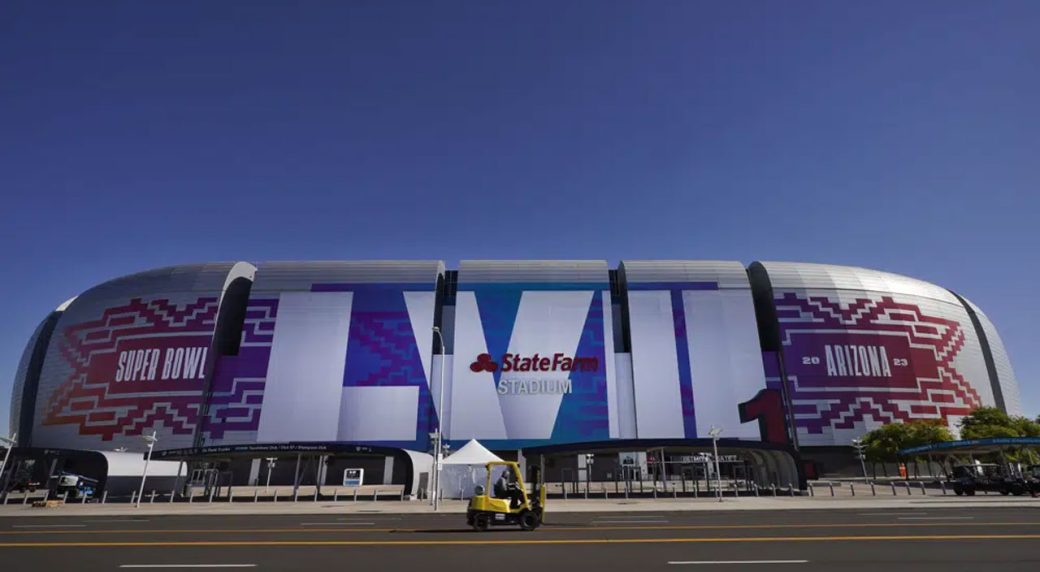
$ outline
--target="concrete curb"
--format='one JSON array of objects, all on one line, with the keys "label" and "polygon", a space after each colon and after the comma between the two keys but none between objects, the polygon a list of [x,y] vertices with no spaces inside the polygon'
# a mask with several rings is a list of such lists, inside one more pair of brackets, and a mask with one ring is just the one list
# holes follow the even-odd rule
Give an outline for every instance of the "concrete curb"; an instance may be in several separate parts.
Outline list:
[{"label": "concrete curb", "polygon": [[[713,499],[551,500],[547,507],[549,512],[564,513],[597,512],[683,511],[697,512],[768,510],[900,509],[971,508],[1040,508],[1040,499],[996,498],[917,497],[873,498],[790,497],[760,498],[727,498],[721,503]],[[118,516],[281,515],[332,514],[433,514],[432,508],[424,502],[365,501],[361,502],[235,503],[177,503],[145,504],[138,508],[125,504],[71,504],[56,508],[46,509],[18,505],[0,506],[0,517],[61,516]],[[466,503],[459,501],[445,501],[439,514],[455,515],[465,513]]]}]

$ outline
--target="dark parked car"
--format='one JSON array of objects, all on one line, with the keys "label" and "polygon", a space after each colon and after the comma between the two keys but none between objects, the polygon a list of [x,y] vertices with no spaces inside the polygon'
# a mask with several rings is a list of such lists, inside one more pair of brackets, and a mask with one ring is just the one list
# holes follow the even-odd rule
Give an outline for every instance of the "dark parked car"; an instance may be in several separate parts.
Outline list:
[{"label": "dark parked car", "polygon": [[1023,476],[1031,496],[1035,497],[1040,496],[1040,465],[1032,465],[1027,467],[1023,471]]},{"label": "dark parked car", "polygon": [[1015,475],[1005,467],[997,464],[988,463],[984,464],[955,465],[946,485],[951,487],[956,495],[964,495],[973,496],[978,492],[993,492],[1005,495],[1012,494],[1018,496],[1030,491],[1030,486],[1025,478]]}]

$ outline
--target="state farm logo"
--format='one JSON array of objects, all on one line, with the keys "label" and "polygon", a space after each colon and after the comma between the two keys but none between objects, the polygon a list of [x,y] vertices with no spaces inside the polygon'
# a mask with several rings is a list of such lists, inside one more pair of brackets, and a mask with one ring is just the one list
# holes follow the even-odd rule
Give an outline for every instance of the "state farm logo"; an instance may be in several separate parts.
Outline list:
[{"label": "state farm logo", "polygon": [[555,353],[552,357],[542,356],[537,353],[531,356],[523,356],[519,354],[505,353],[497,363],[489,353],[483,353],[478,355],[476,360],[470,364],[470,370],[476,373],[483,372],[494,372],[500,369],[504,372],[520,372],[581,371],[594,372],[599,370],[599,360],[595,357],[569,357],[562,353]]},{"label": "state farm logo", "polygon": [[481,371],[493,372],[498,369],[498,365],[491,357],[489,353],[483,353],[478,356],[475,362],[471,363],[470,368],[472,372],[483,372]]}]

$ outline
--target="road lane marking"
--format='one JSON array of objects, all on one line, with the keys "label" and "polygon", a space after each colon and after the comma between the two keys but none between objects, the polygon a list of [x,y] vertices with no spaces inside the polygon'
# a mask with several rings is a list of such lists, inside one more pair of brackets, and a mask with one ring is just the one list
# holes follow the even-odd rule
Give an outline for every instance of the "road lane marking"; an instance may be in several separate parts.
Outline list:
[{"label": "road lane marking", "polygon": [[346,546],[378,547],[383,546],[481,546],[504,545],[587,545],[624,544],[699,544],[732,543],[819,542],[935,541],[992,540],[1040,540],[1040,534],[971,534],[965,535],[915,535],[759,537],[677,538],[586,539],[552,539],[504,540],[493,538],[482,540],[311,540],[233,541],[167,541],[145,542],[122,541],[108,542],[36,542],[0,543],[0,548],[139,547],[193,547]]},{"label": "road lane marking", "polygon": [[108,523],[131,522],[150,522],[150,519],[101,519],[97,520],[89,520],[83,521],[89,523]]},{"label": "road lane marking", "polygon": [[164,568],[168,569],[173,568],[255,568],[257,564],[123,564],[119,568]]},{"label": "road lane marking", "polygon": [[[300,525],[303,526],[350,526],[355,525],[372,526],[376,524],[373,522],[301,522]],[[342,530],[341,528],[336,530]]]},{"label": "road lane marking", "polygon": [[945,517],[897,517],[898,520],[972,520],[976,517],[968,516],[949,516]]},{"label": "road lane marking", "polygon": [[743,561],[669,561],[668,565],[729,565],[734,564],[738,565],[753,564],[801,564],[808,563],[808,560],[747,560]]},{"label": "road lane marking", "polygon": [[[549,523],[539,529],[540,532],[563,533],[594,531],[715,530],[831,529],[845,528],[849,529],[890,528],[894,526],[909,528],[930,527],[973,527],[994,526],[1011,527],[1015,526],[1030,527],[1040,526],[1040,521],[998,522],[975,521],[971,522],[930,522],[791,524],[700,525],[610,526],[559,526]],[[239,534],[308,533],[326,532],[393,533],[439,532],[436,528],[352,528],[338,527],[339,523],[329,523],[336,528],[312,528],[230,529],[94,529],[72,530],[55,529],[45,530],[0,530],[0,536],[33,535],[88,535],[111,534]],[[443,532],[454,532],[457,528],[443,529]]]},{"label": "road lane marking", "polygon": [[55,525],[12,525],[13,528],[23,528],[27,529],[31,528],[35,529],[50,528],[83,528],[87,526],[84,524],[57,524]]},{"label": "road lane marking", "polygon": [[592,524],[664,524],[670,522],[667,520],[653,520],[631,521],[607,520],[602,520],[600,521],[593,521]]}]

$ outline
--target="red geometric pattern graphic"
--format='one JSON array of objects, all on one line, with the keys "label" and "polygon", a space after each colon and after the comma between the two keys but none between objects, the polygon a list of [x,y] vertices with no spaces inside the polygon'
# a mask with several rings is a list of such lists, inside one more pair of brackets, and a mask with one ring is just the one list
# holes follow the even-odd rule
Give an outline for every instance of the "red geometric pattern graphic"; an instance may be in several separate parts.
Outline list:
[{"label": "red geometric pattern graphic", "polygon": [[[955,367],[954,362],[965,343],[965,332],[957,321],[925,314],[917,305],[897,302],[891,295],[877,299],[859,298],[845,305],[823,296],[801,296],[791,291],[776,295],[776,307],[782,331],[785,361],[791,386],[791,399],[798,428],[811,434],[823,433],[827,429],[852,429],[867,416],[879,423],[920,419],[938,419],[949,425],[949,417],[966,415],[982,404],[979,394]],[[856,360],[856,365],[842,363],[839,371],[833,358],[842,348],[872,352],[873,357],[881,356],[883,363]]]},{"label": "red geometric pattern graphic", "polygon": [[120,354],[140,350],[152,351],[155,356],[165,356],[168,351],[209,348],[218,305],[216,297],[204,297],[183,305],[172,304],[166,299],[144,300],[136,297],[124,305],[107,308],[100,318],[67,327],[61,333],[59,341],[61,355],[71,371],[67,378],[49,397],[42,423],[46,425],[77,425],[79,435],[95,435],[108,442],[117,436],[136,436],[153,427],[164,427],[174,435],[192,435],[198,420],[204,382],[201,372],[191,379],[142,375],[140,379],[116,381]]}]

